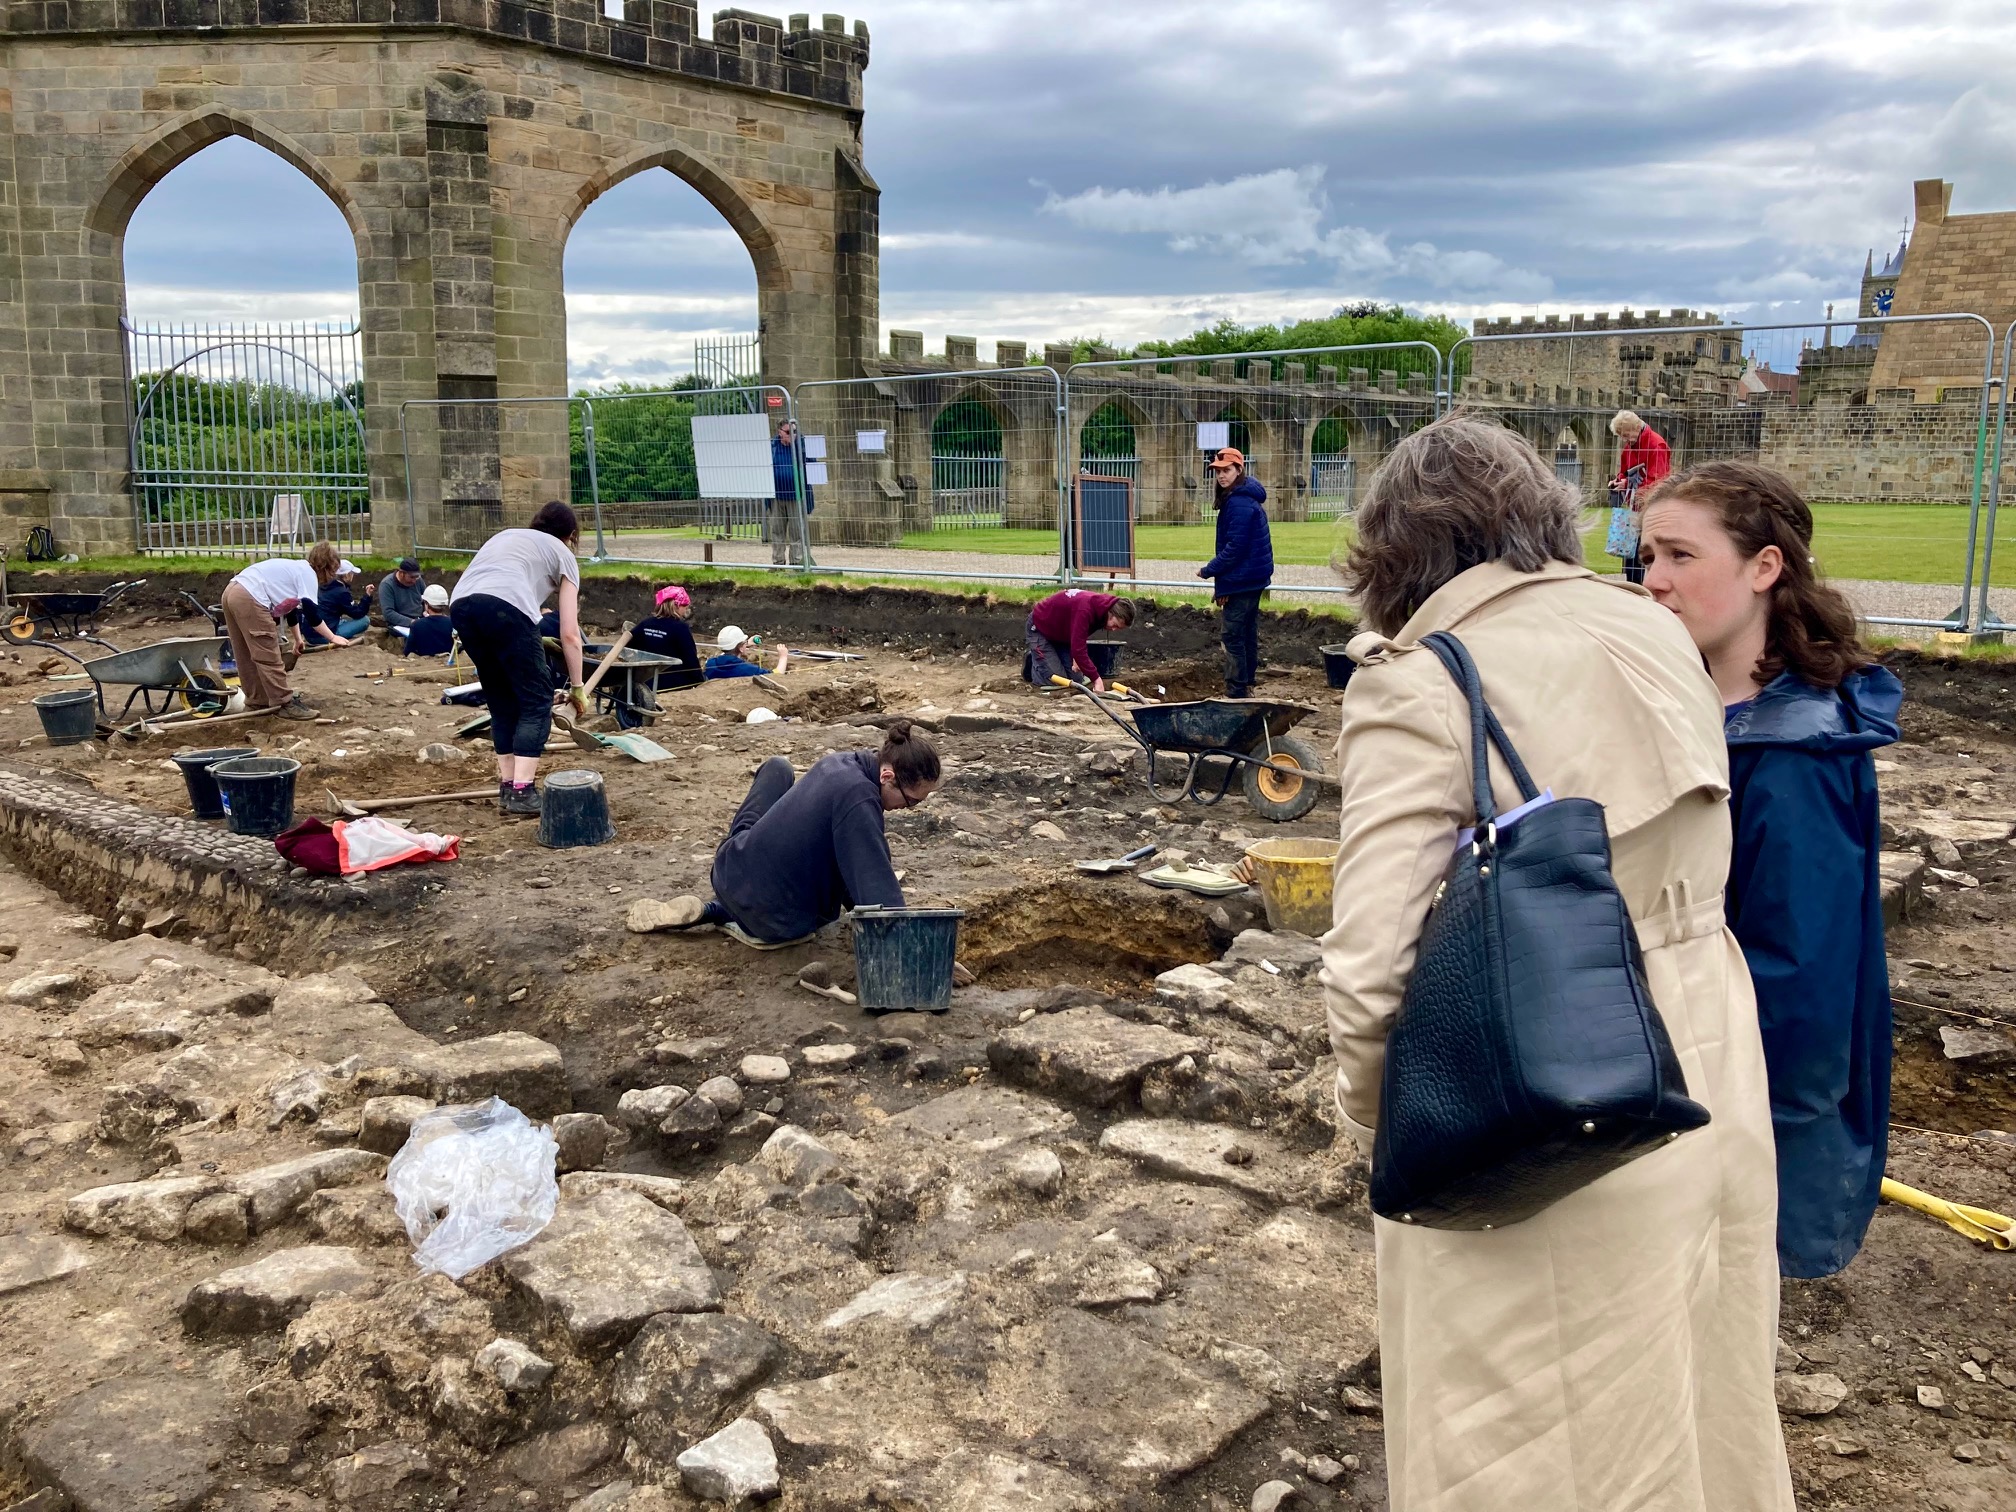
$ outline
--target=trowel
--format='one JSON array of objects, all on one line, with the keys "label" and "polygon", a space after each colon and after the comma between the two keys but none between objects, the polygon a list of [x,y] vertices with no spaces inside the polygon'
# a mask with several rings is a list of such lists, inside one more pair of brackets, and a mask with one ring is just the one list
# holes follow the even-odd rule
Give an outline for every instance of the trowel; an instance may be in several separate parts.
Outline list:
[{"label": "trowel", "polygon": [[1137,862],[1153,856],[1159,847],[1151,844],[1139,848],[1120,858],[1097,860],[1082,860],[1075,863],[1076,869],[1081,873],[1103,875],[1124,871],[1131,872]]}]

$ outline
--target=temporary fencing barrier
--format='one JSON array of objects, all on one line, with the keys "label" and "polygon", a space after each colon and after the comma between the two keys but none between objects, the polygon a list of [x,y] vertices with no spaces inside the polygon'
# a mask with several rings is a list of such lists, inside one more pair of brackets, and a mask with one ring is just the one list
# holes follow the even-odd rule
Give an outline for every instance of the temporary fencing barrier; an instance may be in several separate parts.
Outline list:
[{"label": "temporary fencing barrier", "polygon": [[2011,623],[1992,606],[1990,595],[2004,473],[2004,448],[2008,425],[2011,360],[2016,357],[2016,321],[2006,331],[2002,346],[2000,375],[1990,470],[1989,495],[1982,532],[1984,543],[1978,600],[1973,605],[1970,629],[1992,633],[2004,633],[2016,629],[2016,623]]},{"label": "temporary fencing barrier", "polygon": [[[1991,495],[1989,416],[1996,361],[1994,328],[1978,314],[1950,313],[1756,325],[1701,323],[1680,315],[1493,323],[1487,334],[1463,337],[1444,363],[1449,403],[1496,415],[1555,461],[1557,475],[1572,476],[1593,508],[1602,504],[1620,452],[1608,424],[1619,409],[1633,409],[1671,444],[1675,469],[1717,458],[1753,459],[1782,471],[1816,504],[1915,506],[1871,518],[1872,530],[1857,533],[1915,553],[1948,539],[1959,603],[1947,614],[1864,612],[1873,623],[1960,631],[1985,616],[1986,595],[1970,615],[1983,501]],[[1938,382],[1934,388],[1874,388],[1880,334],[1894,328],[1928,332]],[[1867,569],[1840,576],[1882,576]]]}]

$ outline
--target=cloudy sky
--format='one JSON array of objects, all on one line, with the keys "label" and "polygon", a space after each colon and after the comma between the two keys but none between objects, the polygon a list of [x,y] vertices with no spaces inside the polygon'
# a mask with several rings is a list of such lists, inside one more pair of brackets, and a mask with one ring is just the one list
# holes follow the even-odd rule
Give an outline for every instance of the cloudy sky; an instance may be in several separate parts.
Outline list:
[{"label": "cloudy sky", "polygon": [[[1817,317],[1828,299],[1852,301],[1865,250],[1895,247],[1917,176],[1953,179],[1955,212],[2016,208],[2016,7],[1990,0],[1662,0],[1579,7],[1482,0],[854,0],[873,32],[866,132],[869,165],[882,186],[883,325],[925,330],[930,350],[946,332],[1038,342],[1098,334],[1123,345],[1227,317],[1246,323],[1325,313],[1343,301],[1370,296],[1461,315],[1687,306],[1749,319]],[[336,316],[355,309],[354,258],[337,212],[302,178],[252,145],[231,140],[180,167],[136,211],[127,244],[130,307],[137,318]],[[570,360],[576,382],[664,376],[687,368],[695,336],[754,328],[754,282],[746,253],[714,211],[669,174],[632,179],[589,209],[567,247]]]}]

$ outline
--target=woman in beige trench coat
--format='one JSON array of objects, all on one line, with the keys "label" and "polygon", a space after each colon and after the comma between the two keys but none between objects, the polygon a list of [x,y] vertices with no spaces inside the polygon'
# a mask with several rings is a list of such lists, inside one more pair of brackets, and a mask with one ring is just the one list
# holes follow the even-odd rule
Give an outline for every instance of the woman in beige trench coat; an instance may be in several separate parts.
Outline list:
[{"label": "woman in beige trench coat", "polygon": [[[1759,1029],[1745,961],[1722,919],[1730,837],[1720,701],[1685,630],[1638,588],[1602,582],[1581,565],[1578,501],[1523,440],[1501,426],[1457,416],[1414,434],[1389,457],[1361,510],[1350,571],[1375,633],[1352,641],[1359,668],[1341,703],[1342,841],[1323,969],[1342,1112],[1368,1156],[1379,1113],[1386,1036],[1406,985],[1432,896],[1454,852],[1456,830],[1471,822],[1468,715],[1459,690],[1420,637],[1449,629],[1472,651],[1490,702],[1540,787],[1605,805],[1616,879],[1638,931],[1650,988],[1681,1060],[1690,1095],[1710,1109],[1712,1123],[1603,1177],[1526,1221],[1490,1232],[1433,1231],[1374,1219],[1391,1512],[1790,1512],[1794,1499],[1772,1390],[1778,1303],[1773,1146]],[[1494,762],[1500,811],[1521,801],[1506,772]]]}]

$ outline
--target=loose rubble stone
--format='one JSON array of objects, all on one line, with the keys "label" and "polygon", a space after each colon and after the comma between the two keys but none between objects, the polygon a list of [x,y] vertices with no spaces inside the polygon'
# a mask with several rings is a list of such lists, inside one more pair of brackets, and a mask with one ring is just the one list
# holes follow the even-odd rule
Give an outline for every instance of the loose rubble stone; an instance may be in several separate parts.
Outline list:
[{"label": "loose rubble stone", "polygon": [[469,753],[460,747],[443,742],[433,742],[424,745],[419,749],[416,759],[419,764],[460,764],[469,760]]},{"label": "loose rubble stone", "polygon": [[122,1376],[58,1403],[18,1437],[21,1455],[31,1477],[60,1489],[77,1512],[190,1512],[209,1495],[216,1479],[217,1446],[228,1441],[232,1416],[226,1396],[204,1378]]},{"label": "loose rubble stone", "polygon": [[658,1316],[648,1321],[620,1354],[611,1376],[610,1402],[624,1417],[631,1436],[658,1458],[669,1458],[693,1439],[711,1430],[731,1405],[772,1373],[784,1355],[779,1342],[758,1324],[729,1314],[700,1313]]},{"label": "loose rubble stone", "polygon": [[1030,827],[1028,833],[1030,838],[1057,844],[1069,844],[1069,838],[1062,828],[1050,821],[1040,821]]},{"label": "loose rubble stone", "polygon": [[1945,1058],[1975,1068],[1987,1069],[2016,1063],[2016,1036],[1986,1027],[1945,1025],[1940,1027],[1939,1034]]},{"label": "loose rubble stone", "polygon": [[1017,1186],[1032,1195],[1045,1198],[1055,1196],[1062,1188],[1064,1173],[1062,1161],[1055,1152],[1047,1149],[1031,1149],[1017,1156],[1010,1162],[1009,1175]]},{"label": "loose rubble stone", "polygon": [[253,1444],[276,1445],[293,1445],[309,1437],[315,1431],[317,1416],[309,1390],[303,1383],[284,1378],[259,1381],[246,1391],[238,1423],[239,1433]]},{"label": "loose rubble stone", "polygon": [[771,1085],[784,1083],[791,1079],[791,1069],[789,1063],[780,1057],[757,1054],[743,1056],[740,1065],[740,1071],[744,1080],[755,1085]]},{"label": "loose rubble stone", "polygon": [[638,1486],[626,1479],[613,1482],[584,1498],[571,1504],[567,1512],[676,1512],[671,1494],[656,1486]]},{"label": "loose rubble stone", "polygon": [[570,1173],[560,1178],[559,1186],[563,1201],[583,1200],[603,1192],[618,1191],[640,1196],[669,1212],[677,1212],[684,1204],[685,1183],[679,1179],[627,1172],[595,1171]]},{"label": "loose rubble stone", "polygon": [[1369,1416],[1383,1416],[1383,1405],[1379,1396],[1363,1387],[1353,1384],[1348,1384],[1340,1388],[1339,1395],[1347,1410],[1355,1414]]},{"label": "loose rubble stone", "polygon": [[778,1183],[795,1188],[808,1186],[838,1169],[841,1163],[834,1152],[800,1127],[786,1124],[781,1126],[766,1140],[758,1158]]},{"label": "loose rubble stone", "polygon": [[1222,1007],[1230,996],[1230,986],[1225,976],[1208,966],[1200,964],[1185,964],[1157,975],[1155,989],[1157,997],[1183,1010],[1193,1012],[1212,1012]]},{"label": "loose rubble stone", "polygon": [[1164,1288],[1164,1277],[1140,1252],[1111,1232],[1097,1236],[1086,1253],[1072,1300],[1081,1307],[1099,1308],[1155,1302]]},{"label": "loose rubble stone", "polygon": [[767,1113],[761,1111],[746,1113],[736,1120],[726,1132],[728,1139],[740,1140],[765,1139],[778,1127],[776,1118]]},{"label": "loose rubble stone", "polygon": [[549,1319],[585,1347],[604,1347],[624,1343],[647,1318],[659,1313],[709,1311],[720,1305],[714,1278],[682,1222],[640,1195],[620,1190],[605,1190],[585,1199],[562,1201],[551,1224],[529,1243],[504,1255],[498,1263]]},{"label": "loose rubble stone", "polygon": [[340,1503],[373,1505],[397,1492],[410,1482],[430,1479],[434,1473],[432,1463],[424,1452],[405,1444],[389,1442],[368,1446],[351,1455],[331,1462],[326,1473],[330,1492]]},{"label": "loose rubble stone", "polygon": [[362,1106],[358,1142],[362,1149],[388,1156],[396,1155],[405,1143],[413,1123],[436,1105],[428,1098],[406,1095],[371,1097]]},{"label": "loose rubble stone", "polygon": [[409,1241],[406,1229],[397,1214],[390,1192],[382,1182],[364,1186],[326,1189],[312,1194],[299,1211],[301,1217],[315,1237],[331,1244],[349,1246],[379,1246]]},{"label": "loose rubble stone", "polygon": [[491,1378],[477,1370],[470,1361],[453,1355],[435,1360],[425,1379],[432,1417],[466,1443],[480,1449],[493,1449],[506,1438],[514,1424],[513,1406],[503,1389]]},{"label": "loose rubble stone", "polygon": [[240,1245],[250,1237],[252,1230],[250,1201],[243,1193],[228,1190],[209,1194],[192,1204],[184,1220],[182,1235],[194,1242],[213,1245]]},{"label": "loose rubble stone", "polygon": [[617,1121],[621,1126],[634,1132],[640,1132],[653,1128],[675,1109],[692,1097],[688,1088],[674,1084],[666,1084],[643,1089],[634,1089],[623,1093],[618,1102]]},{"label": "loose rubble stone", "polygon": [[80,1074],[88,1068],[88,1058],[82,1048],[72,1041],[65,1039],[55,1039],[46,1043],[43,1054],[44,1062],[53,1076],[67,1076]]},{"label": "loose rubble stone", "polygon": [[1308,1461],[1304,1469],[1311,1479],[1322,1485],[1332,1485],[1346,1473],[1346,1467],[1335,1459],[1325,1456],[1316,1456]]},{"label": "loose rubble stone", "polygon": [[1208,1049],[1206,1043],[1151,1024],[1129,1023],[1095,1008],[1079,1008],[1041,1017],[1003,1032],[988,1044],[988,1058],[995,1070],[1006,1078],[1101,1107],[1110,1106],[1133,1094],[1149,1070],[1174,1063],[1186,1055],[1200,1055]]},{"label": "loose rubble stone", "polygon": [[677,1456],[676,1462],[684,1488],[700,1498],[736,1507],[773,1499],[781,1493],[781,1481],[776,1453],[765,1430],[752,1419],[742,1418]]},{"label": "loose rubble stone", "polygon": [[1250,1503],[1251,1512],[1276,1512],[1281,1507],[1302,1499],[1298,1490],[1291,1482],[1273,1480],[1264,1483],[1253,1491]]},{"label": "loose rubble stone", "polygon": [[435,1047],[408,1057],[408,1065],[425,1079],[429,1094],[441,1104],[478,1102],[496,1095],[531,1118],[543,1119],[571,1110],[571,1097],[562,1054],[556,1046],[528,1034],[513,1031]]},{"label": "loose rubble stone", "polygon": [[90,1235],[104,1237],[116,1235],[165,1242],[177,1238],[189,1211],[198,1199],[226,1188],[224,1179],[212,1176],[170,1178],[118,1184],[92,1189],[69,1198],[64,1209],[65,1226]]},{"label": "loose rubble stone", "polygon": [[980,1154],[1018,1143],[1063,1133],[1076,1126],[1076,1116],[1055,1104],[1005,1087],[976,1085],[949,1092],[888,1119],[886,1129],[956,1143]]},{"label": "loose rubble stone", "polygon": [[86,986],[77,974],[65,972],[33,973],[18,979],[7,987],[3,996],[8,1004],[18,1006],[45,1006],[82,996]]},{"label": "loose rubble stone", "polygon": [[820,1326],[825,1332],[839,1332],[869,1319],[883,1319],[916,1330],[930,1329],[947,1315],[967,1290],[967,1277],[961,1271],[941,1277],[902,1272],[882,1278],[823,1320]]},{"label": "loose rubble stone", "polygon": [[1309,1199],[1310,1191],[1309,1163],[1256,1132],[1168,1119],[1141,1119],[1111,1126],[1100,1138],[1099,1149],[1131,1159],[1154,1173],[1181,1180],[1227,1187],[1275,1204]]},{"label": "loose rubble stone", "polygon": [[1801,1355],[1781,1336],[1776,1345],[1775,1373],[1780,1374],[1795,1372],[1804,1361]]},{"label": "loose rubble stone", "polygon": [[581,1477],[616,1454],[621,1446],[621,1435],[607,1423],[595,1420],[566,1425],[517,1444],[496,1459],[500,1470],[529,1486],[555,1486]]},{"label": "loose rubble stone", "polygon": [[248,1199],[252,1233],[263,1232],[293,1215],[315,1191],[381,1178],[387,1165],[383,1156],[362,1150],[329,1150],[260,1168],[231,1179],[229,1185]]},{"label": "loose rubble stone", "polygon": [[280,1251],[256,1262],[230,1270],[197,1284],[186,1295],[179,1312],[186,1331],[198,1336],[258,1333],[282,1328],[323,1296],[357,1291],[375,1284],[375,1274],[352,1249],[311,1245]]},{"label": "loose rubble stone", "polygon": [[1848,1396],[1848,1386],[1837,1376],[1825,1373],[1805,1375],[1786,1373],[1775,1376],[1776,1402],[1782,1411],[1806,1417],[1823,1416],[1836,1410]]},{"label": "loose rubble stone", "polygon": [[514,1392],[533,1391],[543,1387],[553,1374],[555,1366],[518,1340],[500,1336],[475,1355],[474,1365],[503,1389]]},{"label": "loose rubble stone", "polygon": [[1312,978],[1320,968],[1322,960],[1320,943],[1311,937],[1285,932],[1278,933],[1259,929],[1241,931],[1221,959],[1220,966],[1234,969],[1243,965],[1259,966],[1267,961],[1280,970],[1284,977],[1294,980]]},{"label": "loose rubble stone", "polygon": [[694,1096],[677,1106],[657,1126],[658,1136],[666,1153],[675,1158],[706,1152],[719,1146],[722,1138],[722,1116],[711,1100]]},{"label": "loose rubble stone", "polygon": [[742,1112],[744,1105],[744,1095],[740,1084],[728,1076],[717,1076],[702,1082],[695,1090],[695,1095],[704,1098],[715,1106],[722,1118],[731,1120]]},{"label": "loose rubble stone", "polygon": [[1936,1411],[1945,1408],[1947,1403],[1943,1389],[1933,1385],[1919,1385],[1916,1389],[1916,1398],[1920,1406]]},{"label": "loose rubble stone", "polygon": [[693,1039],[667,1040],[655,1046],[651,1053],[651,1059],[658,1064],[677,1066],[713,1060],[731,1048],[731,1041],[725,1037],[707,1037]]},{"label": "loose rubble stone", "polygon": [[552,1126],[558,1152],[556,1170],[562,1174],[599,1168],[608,1157],[611,1149],[623,1143],[623,1132],[598,1114],[588,1113],[559,1114],[553,1121]]},{"label": "loose rubble stone", "polygon": [[85,1269],[91,1263],[88,1253],[68,1240],[58,1237],[40,1237],[15,1235],[0,1246],[0,1297],[59,1280]]},{"label": "loose rubble stone", "polygon": [[861,1057],[861,1049],[850,1043],[813,1045],[805,1047],[803,1055],[808,1068],[823,1070],[842,1068],[854,1065]]}]

